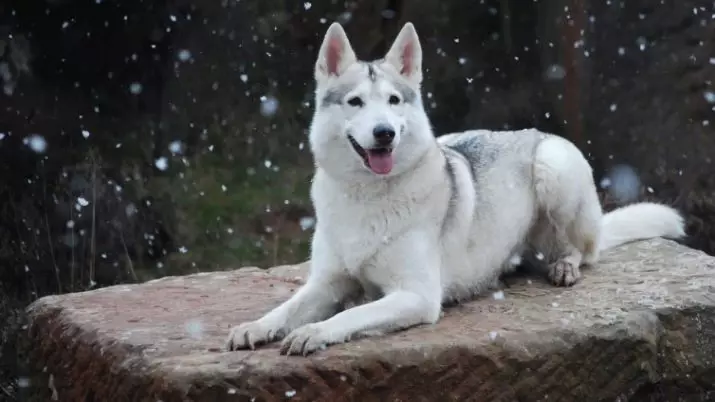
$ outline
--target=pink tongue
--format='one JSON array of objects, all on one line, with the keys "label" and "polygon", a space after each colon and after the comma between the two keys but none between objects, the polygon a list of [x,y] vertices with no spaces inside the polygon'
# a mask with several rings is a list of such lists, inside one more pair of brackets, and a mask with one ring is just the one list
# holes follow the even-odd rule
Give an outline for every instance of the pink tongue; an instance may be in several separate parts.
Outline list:
[{"label": "pink tongue", "polygon": [[368,158],[368,164],[372,171],[377,174],[389,174],[393,167],[393,159],[392,152],[382,153],[378,153],[370,151],[367,152]]}]

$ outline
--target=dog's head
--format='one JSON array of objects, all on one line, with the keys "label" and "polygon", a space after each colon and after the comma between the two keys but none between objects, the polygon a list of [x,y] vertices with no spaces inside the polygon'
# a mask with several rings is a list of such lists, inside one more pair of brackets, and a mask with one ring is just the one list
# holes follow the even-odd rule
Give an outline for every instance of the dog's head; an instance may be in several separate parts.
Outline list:
[{"label": "dog's head", "polygon": [[311,149],[318,165],[341,177],[358,175],[383,176],[397,175],[413,166],[435,142],[428,119],[423,107],[420,90],[422,78],[422,50],[415,28],[410,22],[404,25],[384,59],[368,62],[358,60],[341,25],[334,22],[329,28],[323,40],[315,67],[316,93],[316,107],[310,134]]}]

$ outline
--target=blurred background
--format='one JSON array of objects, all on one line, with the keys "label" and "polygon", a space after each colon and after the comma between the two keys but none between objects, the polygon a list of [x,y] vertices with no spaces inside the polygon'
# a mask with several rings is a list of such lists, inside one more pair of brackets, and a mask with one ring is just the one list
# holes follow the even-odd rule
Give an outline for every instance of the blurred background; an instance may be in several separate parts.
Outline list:
[{"label": "blurred background", "polygon": [[437,134],[471,128],[512,129],[535,127],[570,138],[590,157],[606,208],[642,199],[660,200],[682,209],[688,215],[689,246],[715,253],[715,211],[713,174],[715,107],[715,11],[712,1],[698,0],[394,0],[310,1],[246,0],[3,0],[0,11],[0,400],[14,400],[17,387],[22,387],[22,358],[14,352],[25,305],[39,297],[192,272],[294,263],[307,259],[314,220],[308,194],[312,165],[306,133],[313,110],[313,67],[324,32],[332,21],[342,22],[360,59],[381,58],[404,23],[412,20],[421,38],[425,65],[424,102]]}]

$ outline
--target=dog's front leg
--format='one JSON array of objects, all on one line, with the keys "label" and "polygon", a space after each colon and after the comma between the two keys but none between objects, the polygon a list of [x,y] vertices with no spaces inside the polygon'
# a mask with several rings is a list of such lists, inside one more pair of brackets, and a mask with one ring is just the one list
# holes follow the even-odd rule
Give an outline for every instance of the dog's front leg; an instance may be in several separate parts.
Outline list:
[{"label": "dog's front leg", "polygon": [[359,285],[349,278],[341,263],[323,237],[322,231],[317,228],[313,238],[310,274],[306,283],[288,300],[272,310],[256,321],[243,323],[232,328],[226,341],[226,350],[252,349],[258,344],[263,344],[281,339],[292,330],[306,324],[326,319],[337,312],[346,298],[350,298],[359,289]]},{"label": "dog's front leg", "polygon": [[423,241],[426,236],[413,234],[405,237],[397,244],[390,245],[385,252],[378,256],[376,266],[365,269],[366,280],[377,284],[383,289],[385,296],[375,301],[346,310],[324,321],[308,324],[293,331],[284,340],[281,347],[281,354],[299,354],[306,355],[328,345],[347,341],[355,334],[370,331],[386,333],[425,323],[434,323],[438,320],[441,309],[442,290],[440,279],[440,257],[432,242]]}]

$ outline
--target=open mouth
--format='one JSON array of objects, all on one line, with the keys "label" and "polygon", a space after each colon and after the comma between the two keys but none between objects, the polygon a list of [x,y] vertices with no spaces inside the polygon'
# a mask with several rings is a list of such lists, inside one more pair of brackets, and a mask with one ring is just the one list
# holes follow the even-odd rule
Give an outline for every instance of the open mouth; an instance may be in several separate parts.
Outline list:
[{"label": "open mouth", "polygon": [[353,148],[363,160],[364,164],[372,171],[377,174],[382,175],[390,173],[394,165],[392,151],[394,150],[390,147],[378,147],[366,149],[360,146],[352,136],[348,135],[348,138]]}]

